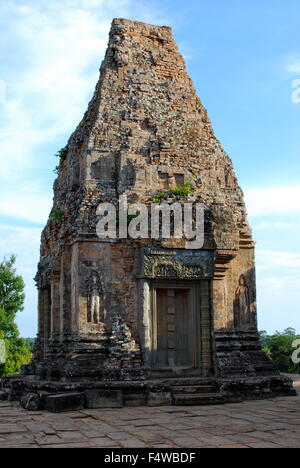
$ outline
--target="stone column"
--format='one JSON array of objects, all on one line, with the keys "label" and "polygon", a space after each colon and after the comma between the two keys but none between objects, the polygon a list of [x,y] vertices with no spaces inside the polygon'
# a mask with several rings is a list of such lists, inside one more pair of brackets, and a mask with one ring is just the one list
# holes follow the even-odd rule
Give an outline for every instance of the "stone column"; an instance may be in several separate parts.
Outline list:
[{"label": "stone column", "polygon": [[37,335],[38,345],[37,358],[39,359],[43,357],[44,356],[45,348],[45,328],[44,330],[45,324],[45,314],[44,293],[44,289],[40,287],[39,286],[38,293],[38,337]]},{"label": "stone column", "polygon": [[61,333],[61,317],[60,308],[61,304],[60,297],[60,281],[59,276],[55,275],[56,276],[52,276],[51,283],[51,337],[54,341],[60,339]]},{"label": "stone column", "polygon": [[48,344],[50,336],[51,326],[51,296],[50,287],[47,287],[42,289],[43,293],[44,315],[44,354],[48,353],[47,352]]},{"label": "stone column", "polygon": [[212,312],[211,308],[210,287],[210,281],[200,281],[200,290],[201,312],[201,320],[202,342],[202,362],[203,376],[209,376],[213,372],[212,365],[212,341],[211,318]]},{"label": "stone column", "polygon": [[151,318],[150,289],[149,282],[146,280],[140,280],[138,292],[140,313],[139,318],[140,330],[141,342],[141,346],[145,365],[151,367],[152,340],[151,337],[152,328],[151,324],[152,316]]},{"label": "stone column", "polygon": [[175,289],[168,289],[167,294],[167,325],[168,329],[167,330],[168,352],[168,365],[171,367],[175,366]]},{"label": "stone column", "polygon": [[64,254],[62,255],[61,264],[61,292],[60,299],[61,303],[60,312],[61,312],[60,325],[61,331],[64,336],[68,336],[72,332],[71,325],[71,313],[72,309],[71,304],[71,286],[72,282],[71,275],[71,250],[69,245],[66,245]]}]

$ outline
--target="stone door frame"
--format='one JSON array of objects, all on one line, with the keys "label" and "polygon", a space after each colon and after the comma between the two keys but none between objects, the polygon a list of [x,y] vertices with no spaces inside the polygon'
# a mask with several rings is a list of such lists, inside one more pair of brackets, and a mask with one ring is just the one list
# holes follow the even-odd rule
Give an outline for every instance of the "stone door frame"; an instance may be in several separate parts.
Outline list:
[{"label": "stone door frame", "polygon": [[[141,309],[141,331],[143,356],[145,366],[149,371],[150,377],[162,376],[169,377],[182,375],[183,376],[211,376],[213,372],[212,314],[211,293],[211,280],[183,280],[154,279],[140,281],[140,288],[142,300]],[[194,363],[192,367],[166,367],[160,368],[156,366],[157,332],[157,317],[156,294],[156,289],[186,289],[190,290],[189,297],[189,305],[192,316],[192,320],[195,325],[195,330],[193,338],[194,343],[193,346]]]}]

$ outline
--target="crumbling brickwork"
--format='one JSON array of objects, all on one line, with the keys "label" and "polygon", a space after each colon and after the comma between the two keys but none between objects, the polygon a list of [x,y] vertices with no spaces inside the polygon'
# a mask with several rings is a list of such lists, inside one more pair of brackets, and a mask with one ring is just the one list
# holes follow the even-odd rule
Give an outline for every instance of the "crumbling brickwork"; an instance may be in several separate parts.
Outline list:
[{"label": "crumbling brickwork", "polygon": [[[279,375],[261,349],[257,334],[254,244],[247,218],[243,196],[230,159],[215,136],[207,113],[199,99],[169,27],[160,27],[117,18],[112,24],[108,46],[94,95],[82,120],[62,152],[58,177],[55,183],[53,212],[42,234],[41,258],[36,279],[39,292],[39,332],[34,374],[41,379],[61,381],[146,381],[152,378],[180,376],[190,378],[233,378]],[[205,205],[205,241],[201,252],[184,250],[182,241],[177,239],[152,240],[100,240],[96,235],[97,207],[100,202],[118,203],[120,195],[127,195],[129,203],[151,203],[163,189],[166,202],[197,202]],[[164,337],[158,334],[160,315],[159,300],[168,313]],[[192,321],[179,344],[174,332],[180,321]],[[161,360],[169,363],[169,369],[157,369],[160,343],[167,343],[161,353]],[[189,193],[182,197],[170,189],[189,185]],[[176,360],[186,359],[189,366],[176,366]],[[161,392],[169,395],[170,381]],[[192,342],[194,347],[187,353],[185,348]],[[140,390],[130,390],[131,394],[140,394]],[[179,316],[185,306],[187,315]]]}]

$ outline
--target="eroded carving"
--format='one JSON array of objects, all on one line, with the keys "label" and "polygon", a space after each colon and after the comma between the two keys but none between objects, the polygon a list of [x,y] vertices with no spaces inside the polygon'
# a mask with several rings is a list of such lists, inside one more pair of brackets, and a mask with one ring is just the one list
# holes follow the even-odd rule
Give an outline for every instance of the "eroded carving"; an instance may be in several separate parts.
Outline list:
[{"label": "eroded carving", "polygon": [[95,323],[96,324],[104,322],[104,308],[103,293],[103,289],[99,274],[97,271],[93,271],[88,281],[88,290],[87,313],[87,321],[91,323]]},{"label": "eroded carving", "polygon": [[198,252],[185,250],[186,251],[165,251],[157,249],[159,250],[149,250],[142,253],[142,258],[140,259],[140,263],[138,275],[147,278],[166,278],[189,279],[200,279],[213,277],[213,258],[211,252],[205,251]]},{"label": "eroded carving", "polygon": [[105,365],[106,371],[109,371],[111,379],[112,372],[117,371],[115,376],[116,380],[129,380],[133,377],[131,372],[134,368],[134,364],[140,364],[141,362],[140,348],[133,337],[131,329],[128,323],[124,322],[122,317],[118,314],[114,314],[112,322],[112,333],[110,339],[109,359],[106,361]]},{"label": "eroded carving", "polygon": [[245,275],[241,275],[239,279],[239,285],[236,291],[235,298],[235,328],[240,329],[247,329],[251,326],[251,322],[250,311],[251,311],[250,304],[250,296],[249,289]]}]

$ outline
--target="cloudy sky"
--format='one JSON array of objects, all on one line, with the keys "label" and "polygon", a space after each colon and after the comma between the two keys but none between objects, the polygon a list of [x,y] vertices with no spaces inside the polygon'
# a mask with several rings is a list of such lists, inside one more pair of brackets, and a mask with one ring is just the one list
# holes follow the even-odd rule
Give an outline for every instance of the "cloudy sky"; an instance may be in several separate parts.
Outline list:
[{"label": "cloudy sky", "polygon": [[124,17],[172,27],[199,94],[213,122],[216,134],[233,160],[237,174],[246,194],[249,215],[257,245],[257,260],[259,327],[270,332],[292,326],[300,332],[300,254],[298,244],[300,236],[300,140],[300,5],[299,0],[250,0],[216,0],[209,2],[202,0],[46,0],[0,0],[0,141],[1,173],[0,196],[0,257],[13,252],[18,256],[17,265],[26,282],[26,308],[17,318],[22,336],[34,336],[36,331],[36,295],[33,280],[38,259],[40,231],[47,219],[51,206],[56,151],[65,145],[70,134],[82,117],[97,81],[99,67],[105,51],[111,20],[115,17]]}]

